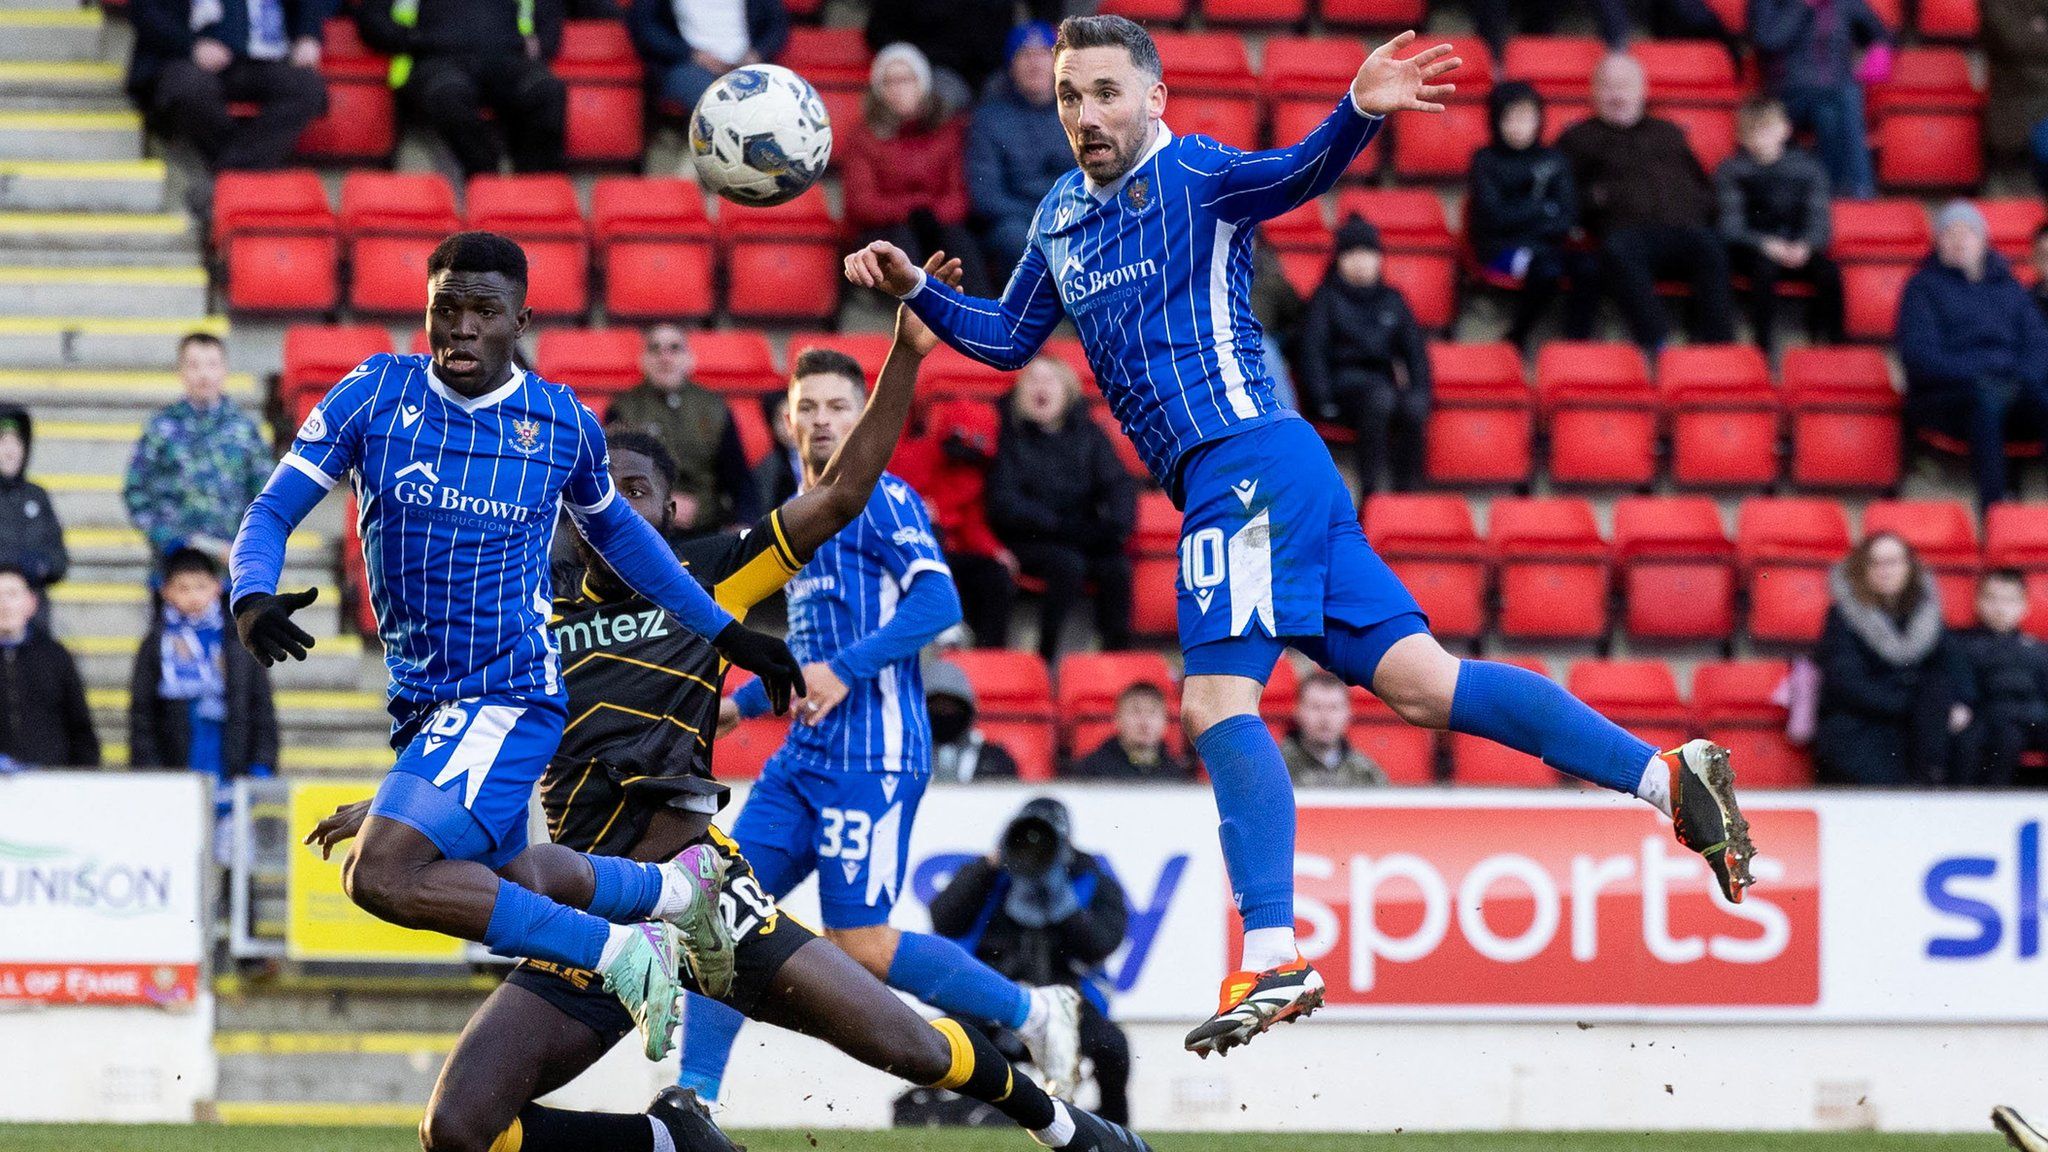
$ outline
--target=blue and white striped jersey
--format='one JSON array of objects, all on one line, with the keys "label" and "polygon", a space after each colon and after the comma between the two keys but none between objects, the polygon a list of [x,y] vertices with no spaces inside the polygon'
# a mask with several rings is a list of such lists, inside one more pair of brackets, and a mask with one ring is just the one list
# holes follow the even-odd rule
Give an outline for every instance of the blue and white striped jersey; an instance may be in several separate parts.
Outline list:
[{"label": "blue and white striped jersey", "polygon": [[[921,496],[902,479],[885,472],[862,514],[823,545],[786,586],[789,605],[789,646],[800,663],[829,661],[877,631],[894,617],[897,602],[922,573],[951,581],[951,573],[933,533]],[[883,666],[874,676],[850,679],[848,696],[816,726],[794,724],[783,749],[811,766],[839,770],[927,774],[930,762],[930,737],[918,653]]]},{"label": "blue and white striped jersey", "polygon": [[359,522],[372,599],[396,699],[417,703],[501,693],[555,697],[561,694],[557,647],[549,625],[553,595],[548,556],[562,505],[581,513],[596,512],[614,497],[600,423],[568,388],[519,370],[507,384],[477,399],[466,399],[431,375],[428,356],[380,354],[369,359],[334,386],[301,426],[284,463],[327,488],[349,475],[360,505]]},{"label": "blue and white striped jersey", "polygon": [[1275,398],[1250,300],[1255,224],[1294,208],[1330,189],[1383,121],[1359,112],[1348,94],[1328,117],[1297,146],[1247,153],[1202,136],[1175,137],[1162,124],[1150,149],[1122,180],[1096,189],[1078,169],[1058,180],[1037,209],[1028,247],[999,301],[978,300],[928,280],[908,303],[946,342],[968,356],[1007,370],[1023,366],[1063,318],[1071,316],[1106,401],[1156,478],[1179,500],[1177,468],[1194,446],[1291,415]]}]

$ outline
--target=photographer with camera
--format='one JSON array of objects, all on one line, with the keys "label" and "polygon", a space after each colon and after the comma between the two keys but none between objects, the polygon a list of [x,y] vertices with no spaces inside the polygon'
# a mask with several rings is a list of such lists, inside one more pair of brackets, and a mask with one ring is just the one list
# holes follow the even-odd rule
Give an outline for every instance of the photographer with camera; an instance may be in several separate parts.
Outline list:
[{"label": "photographer with camera", "polygon": [[1003,832],[997,852],[965,864],[929,905],[934,932],[953,938],[1001,974],[1026,985],[1070,984],[1082,994],[1080,1054],[1092,1062],[1100,1094],[1099,1115],[1125,1124],[1130,1057],[1126,1035],[1109,1017],[1100,964],[1125,940],[1127,905],[1123,888],[1100,858],[1072,847],[1069,811],[1059,800],[1041,796],[1026,803]]}]

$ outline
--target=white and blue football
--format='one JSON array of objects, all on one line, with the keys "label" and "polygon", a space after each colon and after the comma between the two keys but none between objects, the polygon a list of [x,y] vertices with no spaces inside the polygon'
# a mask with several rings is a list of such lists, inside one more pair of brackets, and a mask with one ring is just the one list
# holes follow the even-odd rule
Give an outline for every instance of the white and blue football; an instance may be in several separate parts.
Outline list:
[{"label": "white and blue football", "polygon": [[770,63],[737,68],[717,80],[702,96],[691,118],[690,147],[700,182],[723,197],[743,205],[770,206],[790,201],[813,185],[823,174],[831,153],[832,133],[828,114],[816,90],[796,72]]}]

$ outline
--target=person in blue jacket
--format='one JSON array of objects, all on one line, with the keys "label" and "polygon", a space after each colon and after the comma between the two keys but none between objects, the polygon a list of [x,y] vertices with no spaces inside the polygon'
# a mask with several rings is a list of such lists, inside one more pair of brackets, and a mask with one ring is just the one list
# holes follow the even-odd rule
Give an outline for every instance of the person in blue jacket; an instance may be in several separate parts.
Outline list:
[{"label": "person in blue jacket", "polygon": [[1053,46],[1058,32],[1049,23],[1030,22],[1013,29],[1008,40],[1007,71],[991,80],[974,111],[968,131],[966,167],[970,201],[990,267],[1011,267],[1022,256],[1039,203],[1056,181],[1073,167],[1072,154],[1053,103]]}]

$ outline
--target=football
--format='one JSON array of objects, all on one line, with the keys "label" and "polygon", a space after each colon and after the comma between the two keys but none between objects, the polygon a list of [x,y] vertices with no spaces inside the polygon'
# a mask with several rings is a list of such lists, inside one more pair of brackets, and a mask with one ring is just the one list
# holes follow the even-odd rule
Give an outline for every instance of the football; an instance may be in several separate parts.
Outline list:
[{"label": "football", "polygon": [[725,198],[744,205],[769,206],[787,202],[812,186],[824,172],[831,150],[831,126],[823,102],[811,85],[791,70],[769,63],[736,68],[716,81],[699,100],[691,120],[690,149],[701,183]]}]

